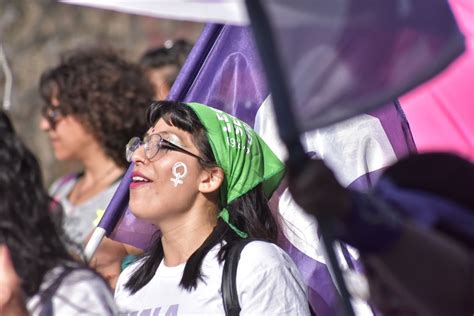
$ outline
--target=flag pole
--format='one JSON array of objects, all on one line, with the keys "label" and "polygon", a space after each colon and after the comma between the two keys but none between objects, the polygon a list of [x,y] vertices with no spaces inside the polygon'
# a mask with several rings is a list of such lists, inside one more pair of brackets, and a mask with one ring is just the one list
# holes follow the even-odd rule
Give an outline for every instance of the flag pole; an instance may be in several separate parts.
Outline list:
[{"label": "flag pole", "polygon": [[[265,12],[259,0],[245,0],[256,44],[260,54],[271,93],[280,137],[285,144],[288,150],[288,166],[297,173],[302,172],[306,161],[308,160],[300,140],[300,132],[297,126],[295,117],[289,106],[292,102],[288,87],[285,80],[284,71],[280,62],[272,31]],[[354,312],[350,300],[350,296],[343,278],[342,272],[339,266],[333,246],[334,242],[332,223],[331,219],[317,217],[318,224],[320,229],[321,235],[326,251],[328,263],[333,273],[336,285],[339,290],[342,305],[345,315],[349,316],[353,316]]]},{"label": "flag pole", "polygon": [[95,253],[101,242],[105,236],[109,236],[114,230],[128,204],[129,200],[129,186],[131,182],[131,177],[134,166],[132,162],[129,166],[105,211],[99,223],[93,232],[84,250],[84,256],[86,261],[89,262]]},{"label": "flag pole", "polygon": [[3,108],[5,111],[10,110],[11,106],[12,85],[13,81],[11,69],[10,69],[6,55],[4,51],[2,42],[0,40],[0,61],[5,78],[4,89],[3,104]]}]

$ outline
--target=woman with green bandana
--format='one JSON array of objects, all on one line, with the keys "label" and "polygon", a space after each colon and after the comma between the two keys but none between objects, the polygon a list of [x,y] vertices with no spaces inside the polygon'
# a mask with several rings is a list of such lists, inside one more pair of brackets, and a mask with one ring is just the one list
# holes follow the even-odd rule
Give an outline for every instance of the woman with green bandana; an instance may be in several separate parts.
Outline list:
[{"label": "woman with green bandana", "polygon": [[150,127],[144,139],[133,138],[127,146],[127,159],[135,164],[130,191],[130,207],[135,216],[156,225],[161,230],[161,238],[139,259],[123,271],[119,278],[115,294],[116,302],[124,315],[187,315],[191,314],[220,315],[225,314],[221,291],[221,283],[224,263],[230,249],[243,239],[248,238],[257,239],[247,244],[242,251],[237,270],[236,281],[237,292],[242,315],[309,315],[305,286],[296,267],[289,257],[275,244],[278,234],[277,223],[268,207],[267,202],[283,177],[284,166],[263,141],[247,124],[225,113],[197,103],[183,103],[160,101],[152,104],[148,113]]}]

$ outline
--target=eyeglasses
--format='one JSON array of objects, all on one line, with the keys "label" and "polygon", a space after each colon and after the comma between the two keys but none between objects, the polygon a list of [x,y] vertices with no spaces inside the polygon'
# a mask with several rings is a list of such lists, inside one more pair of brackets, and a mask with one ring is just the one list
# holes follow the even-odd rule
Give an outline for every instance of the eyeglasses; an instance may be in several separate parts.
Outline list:
[{"label": "eyeglasses", "polygon": [[49,104],[47,104],[42,107],[41,112],[42,116],[46,119],[51,129],[54,130],[56,127],[57,122],[64,116],[61,112],[61,109],[57,106],[53,106]]},{"label": "eyeglasses", "polygon": [[134,137],[130,140],[126,146],[126,158],[128,162],[132,162],[132,157],[134,152],[142,145],[144,146],[145,154],[146,158],[149,160],[153,159],[158,153],[161,149],[165,149],[177,151],[187,154],[196,158],[203,163],[204,161],[202,158],[176,145],[165,139],[159,134],[152,134],[144,137],[143,141],[138,137]]}]

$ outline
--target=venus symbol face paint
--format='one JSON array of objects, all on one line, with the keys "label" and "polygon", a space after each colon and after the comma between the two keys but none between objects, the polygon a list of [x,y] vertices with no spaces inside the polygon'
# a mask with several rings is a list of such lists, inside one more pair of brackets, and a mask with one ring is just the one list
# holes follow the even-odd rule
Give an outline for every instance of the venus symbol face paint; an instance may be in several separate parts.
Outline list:
[{"label": "venus symbol face paint", "polygon": [[175,163],[172,169],[172,173],[174,177],[175,178],[170,178],[174,185],[174,187],[176,187],[181,184],[183,184],[183,180],[187,175],[188,172],[186,164],[185,164],[182,162],[179,162]]}]

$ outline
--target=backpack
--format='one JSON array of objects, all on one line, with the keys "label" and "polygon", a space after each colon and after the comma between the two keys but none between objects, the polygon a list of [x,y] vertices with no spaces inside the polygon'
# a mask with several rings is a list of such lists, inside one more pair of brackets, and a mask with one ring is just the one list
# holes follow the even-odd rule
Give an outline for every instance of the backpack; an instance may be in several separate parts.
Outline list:
[{"label": "backpack", "polygon": [[[240,307],[236,285],[236,277],[238,264],[242,250],[248,244],[256,239],[247,238],[239,241],[232,247],[228,251],[227,259],[224,264],[221,286],[221,290],[224,308],[226,316],[239,316],[241,308]],[[310,304],[308,303],[311,316],[312,315],[316,315]]]},{"label": "backpack", "polygon": [[39,316],[50,316],[54,315],[53,301],[54,295],[59,288],[62,282],[69,274],[73,269],[66,266],[63,271],[59,274],[48,288],[40,293],[40,302],[42,305],[40,312],[39,311]]}]

